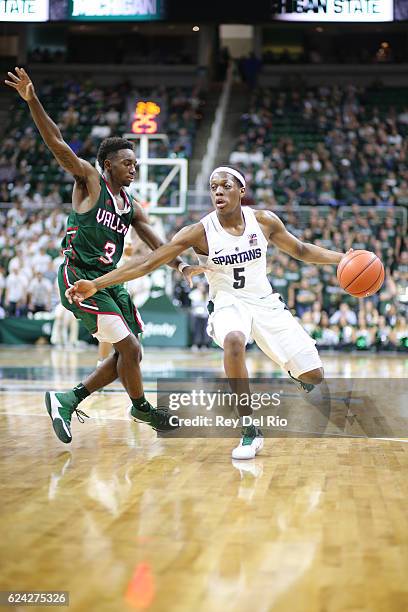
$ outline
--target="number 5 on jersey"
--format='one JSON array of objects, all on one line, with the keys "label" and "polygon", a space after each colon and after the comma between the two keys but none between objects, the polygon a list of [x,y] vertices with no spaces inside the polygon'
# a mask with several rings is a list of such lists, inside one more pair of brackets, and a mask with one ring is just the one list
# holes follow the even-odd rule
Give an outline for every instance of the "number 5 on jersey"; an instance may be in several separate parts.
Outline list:
[{"label": "number 5 on jersey", "polygon": [[116,250],[116,246],[113,242],[107,241],[104,247],[104,256],[99,257],[98,260],[107,265],[112,263],[113,261],[113,256]]},{"label": "number 5 on jersey", "polygon": [[234,268],[233,272],[234,276],[234,280],[233,287],[235,289],[240,289],[244,288],[245,284],[245,276],[244,274],[245,270],[244,266],[239,268]]}]

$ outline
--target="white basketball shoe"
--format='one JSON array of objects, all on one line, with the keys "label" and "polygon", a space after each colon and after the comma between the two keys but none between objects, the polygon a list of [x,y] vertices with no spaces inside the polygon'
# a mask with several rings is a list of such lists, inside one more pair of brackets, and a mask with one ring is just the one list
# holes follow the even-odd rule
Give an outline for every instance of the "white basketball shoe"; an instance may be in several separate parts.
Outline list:
[{"label": "white basketball shoe", "polygon": [[261,430],[253,425],[242,428],[242,436],[239,445],[232,450],[232,458],[244,460],[252,459],[263,449],[263,436]]}]

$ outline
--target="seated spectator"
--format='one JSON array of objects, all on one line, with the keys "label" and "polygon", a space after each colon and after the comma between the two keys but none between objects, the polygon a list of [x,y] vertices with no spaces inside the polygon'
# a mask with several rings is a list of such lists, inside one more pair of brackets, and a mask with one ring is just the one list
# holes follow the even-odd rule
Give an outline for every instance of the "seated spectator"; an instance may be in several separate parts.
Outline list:
[{"label": "seated spectator", "polygon": [[306,310],[303,314],[301,318],[301,322],[302,326],[307,332],[307,333],[313,337],[314,332],[315,334],[316,327],[317,327],[313,321],[312,314],[310,310]]},{"label": "seated spectator", "polygon": [[393,192],[395,199],[396,204],[402,206],[407,206],[408,208],[408,181],[406,180],[402,180],[399,185],[393,188]]},{"label": "seated spectator", "polygon": [[294,285],[288,291],[295,290],[296,294],[295,298],[296,308],[296,314],[300,319],[306,311],[310,311],[312,306],[314,302],[318,299],[315,293],[310,286],[309,279],[303,278],[299,285]]},{"label": "seated spectator", "polygon": [[76,110],[74,106],[70,105],[67,109],[62,115],[62,122],[61,129],[64,130],[67,128],[76,127],[79,121],[80,116],[78,111]]},{"label": "seated spectator", "polygon": [[73,348],[77,346],[79,341],[79,322],[73,314],[72,312],[65,308],[60,303],[56,305],[54,312],[54,319],[50,341],[52,345],[58,348],[68,347]]},{"label": "seated spectator", "polygon": [[118,124],[120,120],[120,113],[116,109],[112,107],[105,114],[105,120],[108,125],[113,129],[115,129]]},{"label": "seated spectator", "polygon": [[27,193],[30,188],[29,184],[24,182],[21,178],[18,178],[11,189],[10,194],[12,198],[16,198],[17,197],[22,198]]},{"label": "seated spectator", "polygon": [[82,149],[83,143],[83,142],[78,133],[75,133],[72,137],[72,138],[67,140],[68,144],[75,154],[78,154],[81,149]]},{"label": "seated spectator", "polygon": [[361,312],[364,314],[364,319],[368,326],[372,327],[378,325],[378,321],[379,317],[378,311],[375,307],[372,299],[368,300],[365,300],[362,304]]},{"label": "seated spectator", "polygon": [[391,327],[387,323],[386,318],[380,315],[377,328],[375,328],[375,343],[378,350],[386,350],[392,348],[390,335],[391,333]]},{"label": "seated spectator", "polygon": [[268,271],[268,277],[272,285],[274,290],[281,295],[285,303],[288,299],[288,288],[289,282],[287,278],[285,278],[285,273],[284,269],[282,265],[273,266],[271,265]]},{"label": "seated spectator", "polygon": [[[11,197],[6,181],[5,181],[0,184],[0,202],[3,203],[8,203],[11,201]],[[10,176],[9,180],[12,182],[14,178]]]},{"label": "seated spectator", "polygon": [[4,267],[0,266],[0,306],[2,306],[4,302],[6,285],[6,276]]},{"label": "seated spectator", "polygon": [[43,274],[45,273],[48,268],[51,261],[51,257],[47,253],[45,248],[40,248],[38,253],[35,253],[32,258],[31,263],[34,270]]},{"label": "seated spectator", "polygon": [[344,349],[348,349],[352,347],[354,327],[348,323],[344,317],[340,317],[339,321],[337,326],[339,330],[339,347]]},{"label": "seated spectator", "polygon": [[15,178],[16,173],[16,169],[13,160],[7,158],[5,154],[0,157],[0,182],[4,181],[4,184],[13,182]]},{"label": "seated spectator", "polygon": [[321,320],[319,326],[317,326],[315,331],[314,338],[318,347],[334,347],[338,345],[340,338],[340,334],[339,329],[335,326],[330,327],[329,320],[328,316],[326,312],[322,312]]},{"label": "seated spectator", "polygon": [[316,326],[320,324],[321,319],[322,315],[322,305],[320,301],[316,301],[312,306],[311,316],[313,324]]},{"label": "seated spectator", "polygon": [[60,194],[58,185],[54,183],[50,185],[50,189],[48,194],[44,197],[44,204],[48,204],[54,206],[52,207],[57,207],[61,205],[62,203],[62,198]]},{"label": "seated spectator", "polygon": [[235,165],[239,164],[248,165],[250,162],[249,156],[247,151],[246,148],[245,144],[240,144],[236,150],[232,152],[229,158],[229,163],[234,166]]},{"label": "seated spectator", "polygon": [[360,350],[370,348],[374,341],[374,337],[373,330],[370,329],[366,322],[366,320],[363,312],[360,312],[359,314],[357,327],[352,331],[352,340],[356,348]]},{"label": "seated spectator", "polygon": [[190,292],[189,296],[191,304],[192,344],[192,348],[198,349],[208,347],[211,341],[206,331],[208,316],[207,306],[208,302],[208,288],[206,283],[200,282],[195,289]]},{"label": "seated spectator", "polygon": [[335,191],[331,182],[329,179],[323,180],[319,191],[318,200],[318,204],[329,205],[336,205],[337,201],[335,195]]},{"label": "seated spectator", "polygon": [[28,298],[28,310],[33,314],[44,311],[51,312],[51,300],[52,282],[43,276],[42,272],[37,271],[34,275],[34,277],[29,284],[27,288]]},{"label": "seated spectator", "polygon": [[24,276],[16,272],[10,272],[6,279],[6,290],[4,304],[8,316],[15,317],[24,316],[27,312],[27,282]]},{"label": "seated spectator", "polygon": [[330,318],[330,324],[337,325],[342,318],[345,321],[349,324],[353,326],[357,324],[357,317],[355,313],[350,308],[349,304],[342,302],[339,307],[335,312]]},{"label": "seated spectator", "polygon": [[390,338],[393,346],[402,349],[408,349],[408,327],[407,320],[405,316],[400,316],[397,320],[395,327],[390,333]]}]

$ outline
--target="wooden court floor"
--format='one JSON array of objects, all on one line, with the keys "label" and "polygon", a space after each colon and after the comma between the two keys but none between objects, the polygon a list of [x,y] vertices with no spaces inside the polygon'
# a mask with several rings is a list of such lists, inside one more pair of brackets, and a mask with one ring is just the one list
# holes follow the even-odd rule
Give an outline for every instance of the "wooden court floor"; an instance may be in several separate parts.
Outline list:
[{"label": "wooden court floor", "polygon": [[[0,346],[1,513],[0,530],[1,561],[0,590],[70,591],[70,610],[108,612],[142,610],[154,612],[349,612],[401,612],[408,609],[408,445],[403,439],[301,438],[267,439],[262,453],[253,462],[231,462],[230,453],[234,439],[160,439],[147,426],[134,423],[127,418],[127,397],[117,383],[85,400],[80,407],[92,417],[82,425],[73,418],[73,443],[65,446],[56,439],[42,401],[45,389],[68,389],[81,380],[92,367],[97,356],[93,349],[69,351],[42,348],[7,349]],[[193,372],[221,373],[221,352],[162,351],[147,349],[143,365],[149,397],[154,398],[156,378],[167,374],[177,378]],[[323,356],[327,376],[408,379],[408,355],[355,355]],[[274,366],[257,352],[248,353],[251,376],[280,375]]]}]

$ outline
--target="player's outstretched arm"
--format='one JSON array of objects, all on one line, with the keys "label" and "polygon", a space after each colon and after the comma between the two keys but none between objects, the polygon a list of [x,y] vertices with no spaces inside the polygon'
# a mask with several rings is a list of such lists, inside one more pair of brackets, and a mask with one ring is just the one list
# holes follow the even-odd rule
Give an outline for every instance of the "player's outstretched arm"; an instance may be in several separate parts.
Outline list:
[{"label": "player's outstretched arm", "polygon": [[[140,239],[149,247],[154,251],[165,244],[150,223],[148,216],[139,203],[134,200],[134,216],[132,221],[132,225]],[[171,268],[178,269],[179,264],[183,263],[181,257],[177,257],[168,263]]]},{"label": "player's outstretched arm", "polygon": [[[194,247],[200,244],[202,229],[202,224],[197,223],[193,225],[185,227],[178,232],[169,243],[160,247],[146,258],[137,257],[131,259],[121,267],[106,274],[92,281],[84,280],[77,281],[72,288],[67,290],[66,295],[71,304],[73,301],[80,302],[89,297],[98,291],[112,285],[120,284],[133,279],[149,274],[162,265],[166,264],[173,260],[184,251],[191,247]],[[196,274],[204,272],[205,268],[196,266]]]},{"label": "player's outstretched arm", "polygon": [[337,265],[341,260],[345,253],[333,251],[308,243],[302,242],[287,230],[282,221],[273,213],[269,211],[263,210],[256,212],[256,216],[259,223],[267,229],[270,242],[284,252],[299,260],[309,263],[318,264],[332,264]]},{"label": "player's outstretched arm", "polygon": [[80,177],[85,180],[91,176],[98,176],[97,170],[88,162],[77,157],[68,145],[63,139],[60,129],[47,114],[35,92],[34,86],[29,76],[24,69],[16,67],[15,73],[8,71],[9,80],[5,80],[6,84],[16,90],[19,94],[27,103],[34,121],[45,143],[52,153],[62,168],[76,177]]},{"label": "player's outstretched arm", "polygon": [[[136,232],[143,242],[153,250],[156,250],[165,244],[150,224],[148,216],[142,208],[139,203],[134,200],[135,213],[133,218],[132,225]],[[172,268],[179,271],[192,288],[193,284],[192,279],[194,275],[201,274],[202,269],[200,266],[192,265],[182,262],[184,261],[178,256],[171,261],[167,265]]]}]

